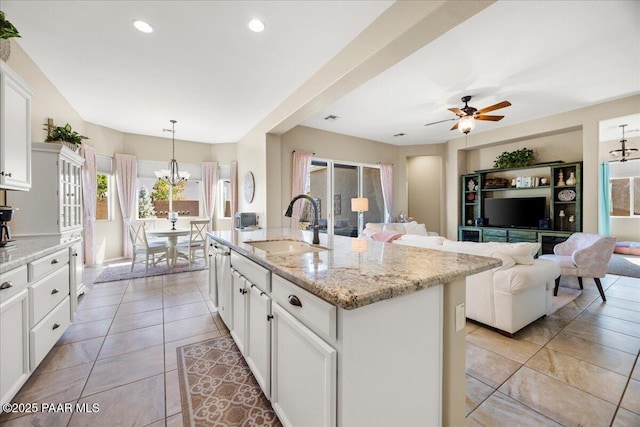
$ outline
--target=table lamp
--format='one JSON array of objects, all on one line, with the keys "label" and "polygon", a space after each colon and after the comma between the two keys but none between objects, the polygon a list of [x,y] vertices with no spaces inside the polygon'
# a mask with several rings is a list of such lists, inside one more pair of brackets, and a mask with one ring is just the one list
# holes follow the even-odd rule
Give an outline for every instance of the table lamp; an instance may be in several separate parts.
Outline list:
[{"label": "table lamp", "polygon": [[172,223],[172,227],[171,230],[176,230],[175,225],[178,219],[178,212],[176,211],[172,211],[168,212],[168,217],[169,221]]},{"label": "table lamp", "polygon": [[363,212],[369,211],[369,203],[368,198],[351,198],[351,208],[352,212],[358,212],[358,235],[360,234],[360,230],[364,227],[363,218]]}]

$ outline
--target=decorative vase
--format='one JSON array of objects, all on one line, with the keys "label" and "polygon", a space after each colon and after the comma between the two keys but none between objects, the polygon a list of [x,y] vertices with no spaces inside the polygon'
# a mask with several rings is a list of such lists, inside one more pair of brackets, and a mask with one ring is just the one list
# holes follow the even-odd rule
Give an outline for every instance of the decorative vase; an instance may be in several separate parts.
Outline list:
[{"label": "decorative vase", "polygon": [[7,62],[10,56],[11,52],[11,43],[9,39],[0,39],[0,58],[3,62]]},{"label": "decorative vase", "polygon": [[576,184],[576,180],[575,175],[573,171],[571,171],[570,174],[569,178],[566,181],[566,185],[570,186],[574,186]]},{"label": "decorative vase", "polygon": [[558,187],[561,187],[566,185],[564,179],[564,175],[562,170],[560,170],[558,177],[559,178],[557,184]]}]

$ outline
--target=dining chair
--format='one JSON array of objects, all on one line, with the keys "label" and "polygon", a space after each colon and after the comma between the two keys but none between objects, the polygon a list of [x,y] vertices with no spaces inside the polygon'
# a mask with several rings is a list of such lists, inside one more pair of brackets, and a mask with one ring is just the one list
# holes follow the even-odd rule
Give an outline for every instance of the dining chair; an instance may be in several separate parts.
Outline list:
[{"label": "dining chair", "polygon": [[186,246],[190,267],[192,262],[196,259],[195,255],[197,251],[202,251],[202,256],[206,267],[208,264],[207,245],[208,241],[207,231],[209,222],[208,218],[203,220],[190,220],[190,231],[189,240]]},{"label": "dining chair", "polygon": [[608,264],[615,248],[616,238],[586,233],[573,233],[566,241],[559,244],[554,247],[554,254],[543,255],[539,258],[551,260],[559,264],[561,268],[561,275],[556,280],[554,292],[554,296],[557,296],[560,279],[562,275],[569,276],[574,276],[578,278],[580,289],[583,289],[583,278],[591,278],[594,280],[602,299],[606,303],[606,299],[600,279],[606,275]]},{"label": "dining chair", "polygon": [[[137,256],[140,255],[145,255],[145,275],[148,274],[149,261],[151,260],[154,267],[162,258],[161,256],[156,259],[156,255],[164,255],[167,264],[167,268],[170,268],[169,261],[169,256],[167,243],[163,241],[149,242],[146,235],[146,223],[142,221],[129,223],[129,230],[133,251],[133,257],[131,267],[131,271],[133,271]],[[143,262],[143,260],[139,260],[138,262]]]}]

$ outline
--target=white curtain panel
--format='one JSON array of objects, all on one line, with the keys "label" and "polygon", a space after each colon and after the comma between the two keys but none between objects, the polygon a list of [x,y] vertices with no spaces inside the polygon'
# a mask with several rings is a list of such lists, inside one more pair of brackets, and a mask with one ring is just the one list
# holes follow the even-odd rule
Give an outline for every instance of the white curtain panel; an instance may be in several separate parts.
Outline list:
[{"label": "white curtain panel", "polygon": [[136,197],[136,189],[137,169],[136,156],[115,153],[115,168],[116,186],[121,209],[123,224],[123,254],[125,258],[129,258],[133,257],[133,252],[130,237],[128,231],[129,222],[133,220]]},{"label": "white curtain panel", "polygon": [[230,167],[230,173],[231,195],[231,215],[232,221],[235,221],[235,216],[238,210],[238,173],[237,169],[238,169],[237,161],[232,161]]},{"label": "white curtain panel", "polygon": [[393,206],[393,164],[380,163],[380,173],[383,196],[384,201],[385,205],[385,222],[391,222],[392,218]]},{"label": "white curtain panel", "polygon": [[203,162],[201,166],[202,168],[202,178],[204,193],[204,204],[205,214],[209,221],[208,229],[213,231],[213,218],[217,192],[217,184],[219,179],[218,166],[218,162]]},{"label": "white curtain panel", "polygon": [[96,212],[97,182],[96,161],[95,150],[90,146],[83,144],[81,153],[84,158],[85,162],[82,169],[82,185],[83,207],[83,222],[84,228],[83,232],[84,258],[85,264],[90,265],[95,265],[95,238],[96,234],[95,229]]},{"label": "white curtain panel", "polygon": [[[313,153],[294,151],[293,153],[291,195],[291,199],[298,195],[306,193],[306,186],[308,177],[310,172]],[[305,204],[304,201],[297,201],[293,208],[290,225],[292,228],[296,228],[304,209]]]}]

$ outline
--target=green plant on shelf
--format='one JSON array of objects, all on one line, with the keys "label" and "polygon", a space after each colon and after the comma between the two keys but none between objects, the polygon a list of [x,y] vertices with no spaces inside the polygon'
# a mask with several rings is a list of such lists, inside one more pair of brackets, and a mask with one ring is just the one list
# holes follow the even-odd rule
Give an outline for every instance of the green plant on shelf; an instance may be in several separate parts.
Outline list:
[{"label": "green plant on shelf", "polygon": [[48,131],[47,132],[47,137],[44,142],[50,142],[65,141],[72,144],[76,146],[80,146],[83,139],[89,139],[88,137],[81,135],[72,129],[72,127],[68,123],[64,126],[57,126],[46,124],[44,130]]},{"label": "green plant on shelf", "polygon": [[494,168],[505,169],[524,167],[532,165],[536,160],[536,156],[533,150],[524,148],[510,152],[504,152],[498,156],[494,162]]},{"label": "green plant on shelf", "polygon": [[15,38],[21,37],[18,31],[5,17],[4,12],[0,11],[0,39],[4,39]]}]

